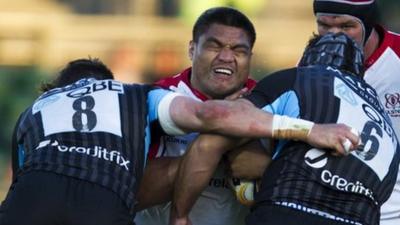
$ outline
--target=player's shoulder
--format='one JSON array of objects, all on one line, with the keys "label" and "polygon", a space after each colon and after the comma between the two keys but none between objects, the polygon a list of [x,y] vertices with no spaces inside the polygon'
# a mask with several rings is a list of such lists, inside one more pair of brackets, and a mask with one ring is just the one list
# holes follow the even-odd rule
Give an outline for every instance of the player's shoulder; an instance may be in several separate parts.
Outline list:
[{"label": "player's shoulder", "polygon": [[257,106],[263,106],[273,100],[274,100],[283,93],[293,89],[296,78],[297,68],[291,68],[287,69],[281,70],[271,73],[259,81],[249,96],[245,97],[252,102]]},{"label": "player's shoulder", "polygon": [[170,77],[164,78],[154,83],[154,85],[160,87],[165,88],[169,88],[171,86],[177,86],[180,80],[181,80],[179,76],[178,77],[176,76],[172,76],[174,77]]},{"label": "player's shoulder", "polygon": [[392,36],[393,40],[391,48],[392,46],[392,48],[400,58],[400,34],[389,31],[389,34]]},{"label": "player's shoulder", "polygon": [[394,39],[399,40],[400,40],[400,34],[393,31],[387,30],[386,29],[387,34],[393,37]]},{"label": "player's shoulder", "polygon": [[177,87],[181,82],[186,83],[189,81],[189,76],[191,72],[191,68],[188,68],[173,76],[163,78],[155,82],[154,85],[159,87],[166,88]]},{"label": "player's shoulder", "polygon": [[383,39],[381,43],[382,47],[386,48],[389,47],[395,51],[399,56],[400,54],[400,34],[386,29],[382,27],[379,27],[377,28],[380,33],[383,34]]},{"label": "player's shoulder", "polygon": [[393,41],[391,42],[392,44],[392,46],[396,47],[396,49],[400,50],[400,34],[398,33],[396,33],[391,31],[387,31],[387,35],[389,35]]},{"label": "player's shoulder", "polygon": [[282,84],[289,83],[290,80],[294,80],[296,76],[297,72],[297,68],[295,67],[291,68],[290,68],[277,71],[270,74],[266,76],[258,82],[257,86],[274,86]]}]

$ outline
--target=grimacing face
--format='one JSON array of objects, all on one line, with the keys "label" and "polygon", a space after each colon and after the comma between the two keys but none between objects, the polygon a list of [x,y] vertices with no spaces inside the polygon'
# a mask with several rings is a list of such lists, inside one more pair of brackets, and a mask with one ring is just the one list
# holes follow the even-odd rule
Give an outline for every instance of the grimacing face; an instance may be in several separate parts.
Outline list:
[{"label": "grimacing face", "polygon": [[364,30],[363,26],[358,18],[352,16],[346,15],[321,15],[317,15],[317,22],[318,32],[321,36],[329,32],[335,33],[342,32],[346,34],[355,41],[361,46],[363,46],[363,38]]},{"label": "grimacing face", "polygon": [[243,29],[219,24],[212,24],[206,32],[199,36],[198,42],[191,41],[189,48],[189,56],[192,61],[191,85],[200,91],[208,97],[215,99],[221,99],[241,89],[247,80],[249,75],[251,57],[252,51],[249,37]]}]

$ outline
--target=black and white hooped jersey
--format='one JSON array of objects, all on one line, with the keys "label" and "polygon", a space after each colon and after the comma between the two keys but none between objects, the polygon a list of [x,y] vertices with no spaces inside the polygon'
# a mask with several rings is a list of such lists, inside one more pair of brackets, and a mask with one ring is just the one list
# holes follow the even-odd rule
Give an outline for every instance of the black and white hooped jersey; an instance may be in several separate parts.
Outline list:
[{"label": "black and white hooped jersey", "polygon": [[19,151],[24,154],[20,172],[25,173],[32,170],[48,171],[93,182],[105,187],[115,192],[124,200],[130,210],[133,210],[138,182],[141,178],[147,154],[149,141],[149,124],[157,119],[157,104],[168,91],[160,89],[153,89],[147,85],[128,85],[112,80],[83,79],[71,85],[51,90],[40,96],[30,108],[21,115],[16,137]]},{"label": "black and white hooped jersey", "polygon": [[329,67],[315,66],[296,68],[280,71],[261,80],[248,98],[257,106],[272,113],[310,120],[319,123],[343,123],[355,128],[361,132],[361,139],[365,146],[345,157],[338,157],[330,155],[329,150],[317,149],[301,142],[289,141],[277,141],[273,154],[273,162],[264,175],[260,191],[256,197],[255,201],[285,206],[352,224],[378,224],[379,218],[379,207],[390,197],[396,178],[400,155],[397,138],[392,128],[390,120],[384,110],[374,90],[362,80],[352,75],[346,74]]}]

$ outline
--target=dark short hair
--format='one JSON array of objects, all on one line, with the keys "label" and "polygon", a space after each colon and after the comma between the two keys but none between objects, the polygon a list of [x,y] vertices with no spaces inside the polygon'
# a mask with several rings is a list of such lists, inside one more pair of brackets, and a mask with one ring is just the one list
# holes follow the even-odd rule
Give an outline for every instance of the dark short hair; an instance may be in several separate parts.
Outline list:
[{"label": "dark short hair", "polygon": [[248,35],[251,45],[252,48],[254,44],[256,39],[256,34],[255,29],[252,23],[249,18],[239,11],[233,8],[227,7],[215,7],[207,10],[201,14],[195,23],[192,32],[192,37],[194,42],[198,42],[199,37],[209,29],[212,24],[218,24],[240,28],[244,30]]},{"label": "dark short hair", "polygon": [[94,78],[98,80],[110,79],[114,79],[113,75],[109,68],[97,58],[91,58],[85,59],[81,58],[83,59],[79,59],[71,61],[59,72],[57,77],[52,81],[48,83],[43,83],[40,89],[43,93],[53,88],[62,87],[71,84],[81,79],[86,78]]},{"label": "dark short hair", "polygon": [[330,66],[339,70],[349,72],[356,76],[363,77],[365,68],[363,62],[364,60],[363,51],[357,43],[352,39],[343,33],[328,33],[324,35],[315,35],[309,42],[298,65],[302,66],[321,65]]}]

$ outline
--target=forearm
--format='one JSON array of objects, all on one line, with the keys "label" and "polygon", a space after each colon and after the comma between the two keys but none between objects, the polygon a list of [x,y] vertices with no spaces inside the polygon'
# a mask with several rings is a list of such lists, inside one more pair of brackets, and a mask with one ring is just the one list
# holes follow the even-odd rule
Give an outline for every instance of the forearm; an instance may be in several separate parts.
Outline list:
[{"label": "forearm", "polygon": [[241,137],[270,137],[272,134],[271,130],[272,124],[272,114],[267,113],[253,106],[249,101],[241,99],[241,100],[234,101],[212,100],[204,102],[194,102],[187,98],[180,97],[173,100],[173,104],[170,108],[170,115],[175,124],[182,129],[188,131],[199,131],[202,133],[215,133]]},{"label": "forearm", "polygon": [[251,180],[252,179],[257,179],[261,178],[265,170],[271,161],[271,157],[265,148],[261,144],[259,140],[254,140],[254,141],[228,152],[226,158],[228,162],[227,164],[232,177]]},{"label": "forearm", "polygon": [[171,214],[172,217],[179,218],[187,216],[189,212],[199,195],[204,190],[212,176],[223,154],[234,146],[239,141],[231,138],[215,135],[200,135],[193,143],[182,159],[176,180],[173,199],[172,203]]},{"label": "forearm", "polygon": [[[180,96],[175,98],[169,108],[169,117],[172,122],[180,128],[186,131],[198,131],[202,133],[216,133],[240,137],[261,138],[289,139],[307,142],[315,147],[335,149],[339,154],[348,154],[349,150],[357,147],[360,139],[357,133],[352,133],[350,127],[342,124],[333,124],[319,125],[309,121],[296,118],[290,118],[286,116],[274,115],[263,111],[255,107],[248,100],[242,99],[234,101],[212,100],[204,102],[199,102],[189,98]],[[345,150],[342,143],[349,143]]]},{"label": "forearm", "polygon": [[181,157],[163,157],[159,158],[156,158],[149,161],[145,169],[143,177],[140,183],[139,190],[137,196],[138,203],[136,206],[136,212],[152,206],[159,204],[165,203],[172,200],[173,191],[175,180],[176,175],[178,170],[179,164]]},{"label": "forearm", "polygon": [[[215,100],[211,100],[204,102],[200,102],[183,96],[179,96],[174,98],[168,108],[168,116],[163,120],[171,122],[161,124],[169,124],[169,127],[178,127],[186,132],[195,131],[203,133],[214,133],[247,138],[266,138],[270,137],[279,138],[297,139],[298,140],[307,141],[308,132],[312,129],[312,123],[304,120],[292,118],[282,118],[282,116],[276,116],[255,107],[250,101],[243,99],[233,101]],[[163,110],[159,114],[163,114]],[[165,125],[163,130],[171,130],[165,129]]]}]

